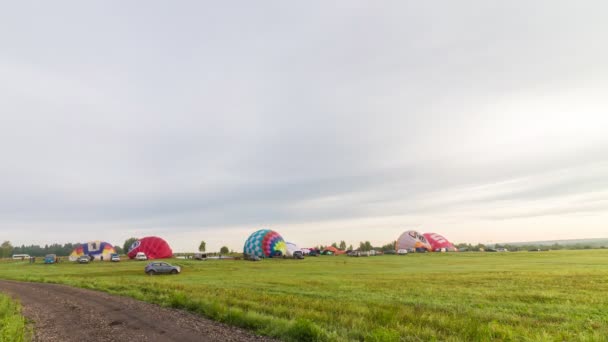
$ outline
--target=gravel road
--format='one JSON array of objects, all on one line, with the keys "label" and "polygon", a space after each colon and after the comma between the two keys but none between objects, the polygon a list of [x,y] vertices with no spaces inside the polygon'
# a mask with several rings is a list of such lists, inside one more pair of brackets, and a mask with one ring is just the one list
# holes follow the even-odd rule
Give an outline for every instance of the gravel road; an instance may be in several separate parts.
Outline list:
[{"label": "gravel road", "polygon": [[256,336],[249,332],[206,319],[184,311],[162,307],[125,297],[111,295],[101,292],[70,287],[64,285],[8,281],[0,280],[0,291],[20,300],[23,307],[23,313],[34,325],[34,341],[54,342],[86,341],[90,342],[115,341],[272,341],[268,338]]}]

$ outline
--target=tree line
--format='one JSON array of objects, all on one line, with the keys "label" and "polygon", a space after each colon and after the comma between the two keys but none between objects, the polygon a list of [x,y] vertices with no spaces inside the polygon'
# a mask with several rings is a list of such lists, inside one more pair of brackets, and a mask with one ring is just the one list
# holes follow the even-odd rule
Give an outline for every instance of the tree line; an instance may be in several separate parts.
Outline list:
[{"label": "tree line", "polygon": [[[13,246],[10,241],[4,241],[0,246],[0,258],[9,258],[15,254],[26,254],[31,256],[42,257],[48,254],[55,254],[59,256],[69,256],[75,248],[81,245],[81,243],[67,243],[61,244],[57,243],[41,245],[29,245]],[[114,247],[117,253],[122,254],[124,249],[116,245]]]},{"label": "tree line", "polygon": [[[50,254],[55,254],[59,256],[68,256],[81,243],[67,243],[61,244],[55,243],[43,246],[37,245],[29,245],[13,246],[10,241],[4,241],[0,246],[0,258],[9,258],[14,254],[26,254],[33,256],[41,257]],[[505,248],[511,251],[558,250],[567,249],[572,250],[602,248],[606,248],[606,246],[596,246],[589,244],[580,243],[572,244],[560,244],[556,243],[551,245],[530,244],[522,245],[498,244],[492,245],[461,243],[454,246],[463,251],[477,251],[481,249],[488,250],[488,249]],[[358,246],[358,250],[363,251],[369,251],[373,250],[384,251],[394,250],[396,241],[389,242],[380,246],[374,246],[368,241],[361,241]],[[126,253],[134,242],[139,239],[133,237],[125,240],[122,247],[114,244],[115,251],[120,254]],[[340,243],[335,242],[330,245],[341,250],[353,250],[352,244],[347,247],[346,243],[343,239]],[[206,248],[205,240],[200,242],[199,249],[200,252],[205,252]],[[220,254],[227,254],[231,251],[224,245],[220,250]],[[329,246],[319,245],[316,249],[323,250]]]},{"label": "tree line", "polygon": [[[396,241],[393,241],[380,246],[373,246],[370,241],[359,241],[358,251],[369,251],[374,250],[383,251],[394,250],[395,248]],[[343,239],[339,244],[335,242],[330,245],[328,245],[341,250],[350,251],[355,249],[352,244],[347,247],[346,243]],[[329,246],[320,245],[315,248],[322,251]]]}]

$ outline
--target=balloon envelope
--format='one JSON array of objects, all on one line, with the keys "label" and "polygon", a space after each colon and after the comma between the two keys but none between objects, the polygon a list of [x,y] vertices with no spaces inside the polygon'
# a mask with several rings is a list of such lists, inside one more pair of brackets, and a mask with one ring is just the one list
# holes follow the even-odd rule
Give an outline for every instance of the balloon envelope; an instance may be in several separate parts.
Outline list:
[{"label": "balloon envelope", "polygon": [[158,237],[153,236],[151,237],[145,237],[134,242],[129,249],[128,256],[130,259],[134,259],[139,252],[144,252],[149,259],[156,259],[171,258],[173,254],[171,249],[167,242],[163,239]]},{"label": "balloon envelope", "polygon": [[272,230],[267,229],[263,229],[255,232],[249,236],[244,245],[244,254],[251,256],[265,257],[269,257],[286,255],[287,251],[287,246],[280,234]]},{"label": "balloon envelope", "polygon": [[457,248],[454,247],[454,245],[441,235],[436,233],[424,233],[423,236],[424,236],[431,246],[433,251],[442,250],[440,249],[444,248],[448,251],[457,251]]},{"label": "balloon envelope", "polygon": [[109,261],[112,254],[117,253],[111,243],[100,241],[92,241],[90,242],[84,243],[77,246],[71,253],[69,257],[69,261],[75,261],[81,256],[92,256],[96,259],[101,260],[102,256],[104,260]]},{"label": "balloon envelope", "polygon": [[431,251],[432,248],[424,236],[418,232],[413,230],[409,230],[401,234],[398,239],[396,243],[396,250],[405,249],[409,250],[424,251]]}]

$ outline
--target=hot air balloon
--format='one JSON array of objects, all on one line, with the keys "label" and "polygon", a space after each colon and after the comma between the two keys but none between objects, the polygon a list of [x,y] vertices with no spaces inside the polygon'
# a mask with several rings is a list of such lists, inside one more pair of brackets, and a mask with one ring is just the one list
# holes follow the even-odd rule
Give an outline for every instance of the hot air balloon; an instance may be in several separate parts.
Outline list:
[{"label": "hot air balloon", "polygon": [[401,234],[397,240],[395,248],[396,250],[405,249],[409,251],[424,252],[428,251],[432,251],[432,248],[424,236],[418,232],[413,230],[409,230]]},{"label": "hot air balloon", "polygon": [[133,243],[129,249],[128,254],[127,254],[130,259],[134,259],[139,252],[144,252],[148,259],[156,259],[171,258],[173,254],[171,249],[167,242],[163,239],[159,237],[151,236],[153,237],[145,237],[138,240]]},{"label": "hot air balloon", "polygon": [[244,253],[248,256],[267,257],[284,256],[287,252],[286,244],[280,234],[272,230],[267,229],[263,229],[255,232],[249,236],[244,245]]},{"label": "hot air balloon", "polygon": [[440,251],[445,248],[445,251],[457,251],[457,249],[454,245],[441,235],[436,233],[424,233],[423,235],[429,243],[431,246],[433,251]]},{"label": "hot air balloon", "polygon": [[101,260],[103,256],[104,261],[110,261],[111,255],[117,252],[115,250],[111,243],[100,241],[91,241],[91,242],[80,244],[72,251],[69,257],[69,261],[75,261],[81,256],[90,256],[96,259]]}]

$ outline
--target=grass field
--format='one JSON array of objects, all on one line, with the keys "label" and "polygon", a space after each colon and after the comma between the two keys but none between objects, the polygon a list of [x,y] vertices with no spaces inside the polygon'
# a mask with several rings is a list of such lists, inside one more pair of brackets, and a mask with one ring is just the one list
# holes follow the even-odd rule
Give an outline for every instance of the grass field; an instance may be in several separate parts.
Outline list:
[{"label": "grass field", "polygon": [[588,250],[583,251],[569,251],[502,253],[441,253],[360,258],[326,256],[301,260],[266,260],[259,262],[217,260],[213,261],[170,260],[182,267],[183,273],[176,276],[146,276],[143,272],[144,262],[96,263],[85,265],[66,263],[55,265],[29,264],[25,262],[0,262],[0,278],[62,283],[111,292],[165,305],[190,310],[220,321],[254,330],[259,333],[287,340],[446,341],[608,341],[608,250]]},{"label": "grass field", "polygon": [[23,342],[29,340],[28,328],[24,318],[21,314],[21,309],[18,303],[12,300],[11,298],[0,293],[0,342]]}]

